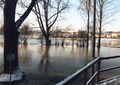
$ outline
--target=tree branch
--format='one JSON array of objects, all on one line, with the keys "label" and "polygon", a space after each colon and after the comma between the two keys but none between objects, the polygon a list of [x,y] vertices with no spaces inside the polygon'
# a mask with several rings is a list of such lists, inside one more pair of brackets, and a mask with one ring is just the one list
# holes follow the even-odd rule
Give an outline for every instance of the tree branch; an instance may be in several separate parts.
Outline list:
[{"label": "tree branch", "polygon": [[[37,21],[38,21],[39,26],[43,34],[46,35],[45,29],[44,28],[43,22],[41,17],[41,14],[38,3],[36,4],[36,6],[35,6],[35,12],[37,17]],[[37,9],[38,8],[38,10]],[[38,12],[37,12],[38,11]]]},{"label": "tree branch", "polygon": [[49,28],[51,28],[56,21],[59,15],[62,11],[68,7],[68,3],[66,4],[60,9],[60,6],[61,0],[58,2],[57,12],[51,16],[48,20],[50,20],[52,17],[56,16],[52,23],[49,25]]},{"label": "tree branch", "polygon": [[32,0],[28,8],[20,18],[20,20],[19,18],[16,22],[16,27],[18,30],[20,26],[29,14],[34,6],[36,4],[37,0]]}]

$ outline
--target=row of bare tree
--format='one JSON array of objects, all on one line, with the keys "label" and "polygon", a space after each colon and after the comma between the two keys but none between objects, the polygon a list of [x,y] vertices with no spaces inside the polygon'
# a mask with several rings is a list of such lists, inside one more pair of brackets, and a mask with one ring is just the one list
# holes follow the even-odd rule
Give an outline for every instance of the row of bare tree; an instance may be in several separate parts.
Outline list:
[{"label": "row of bare tree", "polygon": [[[98,38],[98,42],[97,46],[99,50],[101,46],[101,35],[103,28],[103,27],[107,22],[107,25],[109,21],[108,18],[114,13],[113,10],[109,10],[113,8],[111,6],[110,8],[110,3],[111,5],[113,1],[109,0],[80,0],[80,10],[82,10],[87,16],[87,20],[86,18],[87,25],[86,23],[87,27],[87,49],[89,46],[89,38],[90,30],[91,26],[93,28],[92,31],[93,47],[92,46],[93,50],[93,57],[95,57],[95,48],[96,40],[95,36],[96,32],[97,32],[99,36]],[[93,25],[90,24],[93,23]]]}]

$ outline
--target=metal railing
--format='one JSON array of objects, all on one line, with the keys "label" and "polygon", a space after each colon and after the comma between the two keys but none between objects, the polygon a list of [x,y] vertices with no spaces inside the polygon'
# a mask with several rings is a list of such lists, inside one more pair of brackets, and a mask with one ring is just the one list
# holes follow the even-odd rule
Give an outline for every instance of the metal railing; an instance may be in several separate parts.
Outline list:
[{"label": "metal railing", "polygon": [[[107,60],[111,59],[120,58],[120,56],[114,56],[110,57],[100,57],[96,58],[89,63],[84,67],[71,75],[66,78],[62,81],[56,84],[57,85],[75,85],[77,84],[73,84],[78,78],[79,80],[79,81],[76,82],[79,82],[80,84],[79,85],[94,85],[100,81],[100,73],[103,72],[115,69],[120,68],[120,65],[116,66],[103,69],[101,69],[101,61]],[[81,80],[82,80],[81,83],[80,83],[80,81]]]}]

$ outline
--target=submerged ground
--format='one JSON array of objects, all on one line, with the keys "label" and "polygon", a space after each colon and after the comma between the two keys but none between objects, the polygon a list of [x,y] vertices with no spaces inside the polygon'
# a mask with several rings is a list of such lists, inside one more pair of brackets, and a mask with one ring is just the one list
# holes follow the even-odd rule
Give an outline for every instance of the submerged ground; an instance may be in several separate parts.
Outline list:
[{"label": "submerged ground", "polygon": [[[19,61],[21,70],[26,74],[23,81],[19,82],[15,82],[15,83],[11,85],[49,85],[53,85],[58,82],[62,80],[66,77],[77,71],[79,69],[80,69],[92,60],[91,53],[91,44],[89,47],[88,52],[87,49],[76,45],[75,43],[74,46],[69,45],[69,44],[64,46],[64,47],[60,45],[54,46],[56,45],[52,45],[48,48],[45,47],[45,45],[41,45],[40,42],[40,40],[33,39],[29,39],[27,45],[19,44]],[[102,45],[101,50],[99,55],[98,54],[96,48],[96,56],[100,56],[105,57],[105,56],[109,56],[120,55],[119,51],[120,51],[119,45],[120,47],[119,39],[102,39]],[[102,68],[103,68],[115,65],[120,64],[119,59],[117,60],[113,60],[102,62]],[[2,74],[3,60],[3,41],[4,40],[0,39],[0,62],[1,72]],[[106,76],[102,76],[105,78],[119,74],[119,68],[118,70],[110,71],[106,73],[104,73],[102,74]],[[66,40],[66,42],[71,42],[70,40]],[[8,83],[2,83],[2,84],[6,85]],[[51,41],[54,42],[54,41],[55,40]]]}]

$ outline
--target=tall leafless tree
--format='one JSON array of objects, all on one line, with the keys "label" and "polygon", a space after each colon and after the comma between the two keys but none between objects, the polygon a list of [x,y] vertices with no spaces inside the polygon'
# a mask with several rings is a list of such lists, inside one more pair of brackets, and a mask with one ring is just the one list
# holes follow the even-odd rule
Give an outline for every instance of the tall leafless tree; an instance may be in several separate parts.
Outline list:
[{"label": "tall leafless tree", "polygon": [[87,46],[86,46],[88,49],[89,45],[89,35],[90,31],[89,33],[90,29],[90,17],[91,5],[91,0],[80,0],[80,6],[81,4],[80,9],[82,9],[82,11],[84,11],[87,15]]},{"label": "tall leafless tree", "polygon": [[[103,25],[106,25],[104,24],[109,22],[108,18],[109,18],[116,12],[113,11],[114,7],[115,6],[111,7],[111,6],[113,2],[113,0],[98,0],[97,7],[97,13],[98,27],[98,31],[99,35],[98,40],[98,47],[100,50],[101,44],[101,36]],[[106,20],[107,20],[107,21],[106,22]]]},{"label": "tall leafless tree", "polygon": [[59,17],[62,12],[66,9],[67,9],[69,4],[67,0],[67,2],[65,2],[62,0],[45,0],[41,1],[39,4],[38,2],[35,6],[35,9],[33,10],[37,17],[38,23],[41,30],[45,39],[46,43],[46,45],[50,46],[49,45],[51,44],[50,35],[50,31],[52,27],[55,23]]},{"label": "tall leafless tree", "polygon": [[93,4],[94,2],[93,11],[94,9],[93,13],[94,11],[93,16],[93,33],[92,40],[93,38],[92,49],[92,57],[94,58],[95,57],[95,53],[96,43],[96,36],[95,38],[96,30],[96,0],[94,0]]},{"label": "tall leafless tree", "polygon": [[[18,2],[18,0],[5,0],[4,5],[4,72],[6,73],[10,73],[12,70],[12,72],[16,70],[19,66],[18,61],[18,38],[19,34],[18,30],[20,26],[29,14],[34,6],[36,4],[37,0],[31,0],[31,2],[28,8],[23,14],[16,22],[15,20],[16,6]],[[9,63],[10,61],[11,63],[11,64]]]}]

